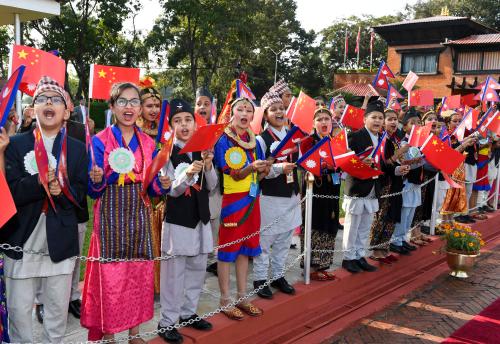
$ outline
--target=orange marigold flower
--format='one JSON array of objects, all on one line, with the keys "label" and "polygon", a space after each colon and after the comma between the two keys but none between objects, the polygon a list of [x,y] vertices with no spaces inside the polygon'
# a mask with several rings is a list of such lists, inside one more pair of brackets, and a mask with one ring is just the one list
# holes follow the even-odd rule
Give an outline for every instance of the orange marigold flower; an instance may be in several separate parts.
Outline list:
[{"label": "orange marigold flower", "polygon": [[455,236],[453,237],[458,237],[461,235],[457,232],[456,231],[453,235]]},{"label": "orange marigold flower", "polygon": [[474,245],[475,244],[471,242],[467,245],[470,247],[473,247]]},{"label": "orange marigold flower", "polygon": [[464,237],[465,237],[466,234],[465,233],[461,233],[461,236]]}]

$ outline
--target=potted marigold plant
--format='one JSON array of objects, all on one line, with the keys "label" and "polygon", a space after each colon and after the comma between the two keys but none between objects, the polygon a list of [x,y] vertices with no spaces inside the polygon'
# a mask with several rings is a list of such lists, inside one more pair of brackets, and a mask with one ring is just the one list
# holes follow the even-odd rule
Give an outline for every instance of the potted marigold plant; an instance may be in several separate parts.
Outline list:
[{"label": "potted marigold plant", "polygon": [[467,278],[474,265],[476,257],[478,257],[480,253],[480,249],[484,244],[479,231],[473,231],[471,227],[453,222],[455,223],[445,223],[439,226],[443,233],[442,239],[446,241],[445,249],[447,256],[447,263],[451,270],[450,275],[460,278]]}]

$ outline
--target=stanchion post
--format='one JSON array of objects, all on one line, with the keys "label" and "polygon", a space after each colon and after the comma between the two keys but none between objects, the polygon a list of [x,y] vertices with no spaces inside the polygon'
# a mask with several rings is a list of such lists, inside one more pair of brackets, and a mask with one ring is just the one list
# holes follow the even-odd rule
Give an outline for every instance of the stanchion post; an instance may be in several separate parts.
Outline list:
[{"label": "stanchion post", "polygon": [[494,199],[493,204],[493,208],[496,210],[498,206],[498,203],[500,191],[500,161],[499,164],[497,166],[497,171],[495,187],[496,187]]},{"label": "stanchion post", "polygon": [[434,192],[433,199],[431,216],[430,223],[430,235],[435,235],[435,230],[437,215],[437,202],[439,190],[439,172],[438,172],[435,177],[434,184]]},{"label": "stanchion post", "polygon": [[304,246],[303,250],[304,252],[304,282],[306,285],[310,283],[310,272],[311,250],[311,238],[312,216],[312,207],[313,189],[314,177],[311,172],[307,172],[305,177],[306,179],[306,191],[305,212],[304,235]]}]

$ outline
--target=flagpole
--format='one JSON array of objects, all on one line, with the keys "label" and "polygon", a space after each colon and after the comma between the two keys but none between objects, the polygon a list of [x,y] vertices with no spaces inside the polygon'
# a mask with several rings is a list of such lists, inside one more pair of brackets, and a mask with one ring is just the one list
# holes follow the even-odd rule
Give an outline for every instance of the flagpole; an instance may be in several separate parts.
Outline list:
[{"label": "flagpole", "polygon": [[344,51],[344,70],[346,67],[347,51],[347,27],[345,33]]},{"label": "flagpole", "polygon": [[359,63],[360,47],[360,26],[358,29],[357,42],[356,41],[357,54],[357,67],[359,70]]},{"label": "flagpole", "polygon": [[373,48],[371,43],[370,48],[370,72],[372,71],[372,67],[373,53]]}]

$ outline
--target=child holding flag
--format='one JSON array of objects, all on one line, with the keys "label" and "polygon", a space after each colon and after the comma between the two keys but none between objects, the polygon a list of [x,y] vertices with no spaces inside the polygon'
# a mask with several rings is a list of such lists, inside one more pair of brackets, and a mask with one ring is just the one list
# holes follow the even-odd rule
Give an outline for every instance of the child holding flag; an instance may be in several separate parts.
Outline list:
[{"label": "child holding flag", "polygon": [[[221,291],[221,307],[230,303],[230,263],[235,262],[238,298],[246,296],[248,271],[248,256],[254,257],[262,253],[259,243],[260,213],[260,192],[259,183],[269,172],[270,167],[264,156],[260,146],[256,142],[255,136],[249,126],[255,110],[252,102],[245,98],[237,98],[231,104],[231,120],[215,147],[215,164],[223,172],[223,193],[221,217],[221,225],[219,231],[219,245],[232,244],[218,250],[218,270],[219,284]],[[251,316],[259,316],[264,312],[246,300],[222,312],[231,319],[240,320],[244,318],[242,311]],[[240,242],[232,243],[241,238],[247,238]]]},{"label": "child holding flag", "polygon": [[48,253],[48,255],[31,255],[6,250],[4,270],[6,279],[7,295],[7,303],[9,307],[9,329],[12,342],[33,342],[32,329],[32,309],[38,285],[42,285],[42,299],[45,306],[44,333],[43,342],[62,342],[66,330],[68,307],[70,301],[71,283],[75,260],[70,258],[79,254],[77,216],[76,211],[85,196],[87,180],[86,168],[87,160],[84,145],[68,136],[64,123],[71,117],[68,108],[69,101],[63,88],[55,81],[48,77],[44,77],[39,81],[34,94],[33,103],[34,113],[37,119],[37,128],[13,137],[5,153],[5,168],[7,180],[18,210],[17,215],[3,227],[2,232],[3,240],[13,246],[21,246],[25,250]]},{"label": "child holding flag", "polygon": [[[279,159],[272,166],[269,174],[261,182],[262,194],[261,201],[261,228],[267,228],[260,235],[260,245],[262,249],[262,254],[254,258],[254,288],[258,288],[268,280],[269,272],[274,280],[270,285],[287,294],[294,294],[295,290],[286,280],[284,276],[279,278],[275,277],[283,271],[295,228],[302,224],[300,203],[298,177],[294,162],[298,159],[298,152]],[[267,128],[256,138],[267,159],[273,159],[271,153],[287,135],[285,108],[282,100],[278,93],[268,91],[261,100],[261,106],[264,110],[264,117],[267,123]],[[257,293],[261,297],[271,299],[273,294],[267,285]],[[287,214],[277,223],[273,223],[274,218]],[[271,261],[271,271],[268,270]]]},{"label": "child holding flag", "polygon": [[[154,290],[152,238],[151,229],[151,210],[148,197],[142,193],[144,172],[152,160],[155,152],[155,143],[150,137],[141,131],[135,124],[141,112],[140,92],[136,85],[129,83],[119,83],[112,86],[109,102],[110,107],[117,120],[117,124],[107,128],[92,138],[92,143],[95,160],[90,162],[88,194],[96,200],[94,207],[94,225],[88,256],[113,259],[130,259],[141,258],[147,261],[114,262],[106,263],[88,261],[82,302],[81,325],[89,329],[88,340],[113,339],[114,334],[128,329],[130,335],[138,335],[139,325],[153,317],[153,294]],[[171,183],[167,176],[156,176],[148,188],[150,196],[158,196],[166,193]],[[140,339],[130,341],[138,343]]]},{"label": "child holding flag", "polygon": [[[170,343],[179,343],[183,340],[182,335],[174,328],[168,331],[166,327],[170,326],[197,318],[196,310],[204,282],[208,253],[212,252],[213,248],[212,232],[210,223],[209,192],[217,186],[217,175],[212,163],[213,155],[211,151],[180,153],[186,142],[190,140],[195,132],[196,124],[193,110],[188,103],[180,99],[173,99],[170,105],[169,121],[175,133],[174,144],[171,157],[165,168],[168,176],[173,182],[167,198],[166,214],[163,226],[162,245],[162,253],[175,256],[170,259],[161,262],[161,318],[157,328],[166,330],[158,335]],[[188,325],[198,330],[210,330],[213,326],[203,318]]]}]

